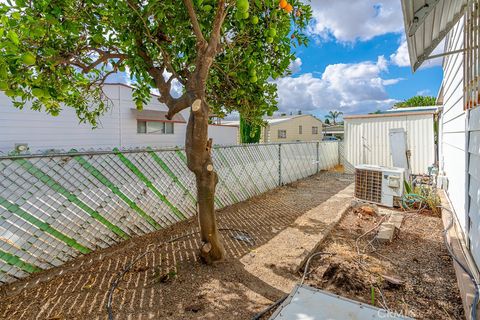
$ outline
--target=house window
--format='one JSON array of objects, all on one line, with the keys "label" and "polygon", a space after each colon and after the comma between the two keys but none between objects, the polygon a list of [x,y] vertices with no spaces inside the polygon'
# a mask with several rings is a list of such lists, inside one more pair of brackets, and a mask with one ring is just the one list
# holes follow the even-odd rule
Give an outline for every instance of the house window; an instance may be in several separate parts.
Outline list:
[{"label": "house window", "polygon": [[480,88],[478,80],[480,73],[478,66],[480,61],[480,54],[478,44],[480,21],[479,22],[480,10],[478,7],[478,1],[472,1],[468,6],[465,16],[464,33],[464,45],[466,49],[464,56],[464,109],[471,109],[480,105]]},{"label": "house window", "polygon": [[318,127],[317,126],[313,126],[312,129],[312,134],[318,134]]},{"label": "house window", "polygon": [[146,132],[146,121],[137,121],[137,133],[141,134],[145,134]]},{"label": "house window", "polygon": [[172,122],[167,122],[163,123],[165,124],[165,134],[174,134],[174,123]]},{"label": "house window", "polygon": [[302,134],[302,129],[303,131],[302,125],[299,125],[299,134]]},{"label": "house window", "polygon": [[138,120],[137,123],[137,133],[142,134],[174,134],[174,123],[172,122],[147,121]]},{"label": "house window", "polygon": [[287,130],[278,130],[278,138],[281,139],[286,139],[287,136],[286,131]]}]

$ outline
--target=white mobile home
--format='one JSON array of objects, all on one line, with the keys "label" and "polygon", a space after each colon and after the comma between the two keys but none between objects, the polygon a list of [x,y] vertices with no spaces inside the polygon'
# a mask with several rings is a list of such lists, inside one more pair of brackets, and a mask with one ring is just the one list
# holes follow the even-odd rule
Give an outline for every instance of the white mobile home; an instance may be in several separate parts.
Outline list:
[{"label": "white mobile home", "polygon": [[424,111],[420,108],[415,111],[409,110],[405,112],[398,111],[379,114],[356,115],[344,117],[345,129],[344,149],[345,155],[345,159],[349,165],[345,168],[353,168],[353,166],[360,164],[366,164],[386,166],[393,166],[392,160],[390,142],[389,138],[390,130],[395,129],[402,129],[406,132],[407,140],[407,145],[410,155],[410,165],[411,173],[416,174],[423,174],[427,173],[429,167],[433,165],[435,161],[435,152],[434,123],[436,114],[436,110],[428,110]]},{"label": "white mobile home", "polygon": [[[132,91],[129,86],[122,84],[105,84],[105,93],[113,103],[111,107],[99,120],[98,128],[92,129],[90,125],[79,123],[74,110],[66,107],[56,118],[42,112],[31,110],[27,106],[21,110],[14,108],[9,97],[0,92],[0,152],[5,154],[13,151],[18,144],[27,144],[31,152],[42,151],[54,149],[58,150],[81,149],[111,149],[115,147],[126,148],[150,146],[154,147],[183,146],[185,138],[186,124],[190,111],[187,109],[178,114],[171,120],[165,118],[167,107],[159,102],[153,94],[149,104],[145,106],[143,111],[136,111],[132,96]],[[233,126],[211,125],[209,129],[209,134],[215,144],[223,145],[236,144],[238,127]]]},{"label": "white mobile home", "polygon": [[[402,0],[402,6],[411,65],[414,71],[420,67],[425,60],[432,58],[431,53],[444,38],[445,40],[443,59],[443,79],[437,101],[444,105],[439,124],[439,162],[440,180],[454,210],[454,217],[458,226],[461,242],[466,250],[464,255],[472,273],[478,279],[478,267],[480,263],[480,84],[478,80],[480,76],[480,53],[478,44],[480,40],[480,4],[478,0],[448,0],[432,1],[428,6],[424,0]],[[463,284],[471,282],[457,269],[461,289],[468,314],[472,307],[473,289]]]}]

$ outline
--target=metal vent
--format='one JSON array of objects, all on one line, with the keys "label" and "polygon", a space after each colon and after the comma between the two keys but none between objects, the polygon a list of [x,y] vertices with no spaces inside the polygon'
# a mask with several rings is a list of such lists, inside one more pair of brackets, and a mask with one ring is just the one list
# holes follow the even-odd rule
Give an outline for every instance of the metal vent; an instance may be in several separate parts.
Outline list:
[{"label": "metal vent", "polygon": [[359,169],[355,169],[355,197],[370,202],[381,203],[382,195],[382,171],[378,171]]}]

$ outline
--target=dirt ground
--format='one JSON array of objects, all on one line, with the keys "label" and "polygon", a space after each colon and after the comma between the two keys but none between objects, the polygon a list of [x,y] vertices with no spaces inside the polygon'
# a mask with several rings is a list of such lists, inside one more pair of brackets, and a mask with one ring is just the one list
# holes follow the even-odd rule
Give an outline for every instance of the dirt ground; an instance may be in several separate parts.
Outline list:
[{"label": "dirt ground", "polygon": [[[374,233],[367,234],[357,242],[358,238],[376,226],[380,217],[362,216],[350,211],[331,234],[328,241],[317,251],[332,253],[312,261],[309,275],[306,284],[329,291],[355,300],[371,304],[373,295],[374,304],[378,307],[385,308],[397,313],[418,319],[465,319],[452,261],[444,244],[442,234],[443,225],[440,217],[426,214],[407,214],[400,231],[392,243],[382,244],[375,241],[369,244],[374,237]],[[358,249],[362,255],[358,256]]]},{"label": "dirt ground", "polygon": [[[148,252],[123,278],[114,294],[112,306],[115,319],[248,319],[285,294],[247,272],[239,261],[242,256],[267,242],[278,233],[293,223],[295,219],[310,209],[319,205],[352,182],[351,177],[336,173],[323,173],[272,191],[222,210],[218,214],[220,228],[238,229],[246,232],[254,239],[253,244],[245,234],[226,230],[222,231],[228,257],[226,261],[213,266],[205,266],[196,259],[199,246],[198,234],[188,235],[198,230],[195,217],[158,232],[130,240],[108,249],[98,251],[75,260],[60,267],[37,274],[29,278],[0,288],[0,319],[48,319],[52,320],[75,319],[107,319],[106,303],[112,280],[136,257]],[[165,245],[170,239],[185,236],[179,240]]]},{"label": "dirt ground", "polygon": [[[107,319],[106,307],[109,289],[119,273],[136,258],[145,254],[124,276],[113,296],[112,309],[115,319],[248,319],[286,294],[247,272],[239,259],[267,242],[293,223],[301,215],[319,205],[351,183],[353,177],[337,173],[322,173],[224,209],[218,212],[220,228],[243,230],[246,234],[230,230],[221,231],[228,255],[227,261],[206,267],[197,260],[199,244],[196,223],[194,218],[157,232],[130,240],[108,249],[98,251],[75,260],[65,265],[0,288],[0,319]],[[395,241],[387,245],[372,243],[376,250],[368,246],[361,260],[356,252],[355,239],[376,225],[376,220],[360,218],[349,212],[319,250],[336,254],[313,261],[306,283],[319,288],[323,288],[370,304],[373,286],[375,304],[420,319],[461,319],[463,315],[452,262],[443,244],[441,218],[421,215],[409,215]],[[381,274],[402,280],[402,285],[394,285],[382,280]],[[373,235],[369,234],[359,241],[359,248],[363,250]],[[300,280],[302,274],[291,274],[292,278]],[[183,237],[171,243],[166,242]]]}]

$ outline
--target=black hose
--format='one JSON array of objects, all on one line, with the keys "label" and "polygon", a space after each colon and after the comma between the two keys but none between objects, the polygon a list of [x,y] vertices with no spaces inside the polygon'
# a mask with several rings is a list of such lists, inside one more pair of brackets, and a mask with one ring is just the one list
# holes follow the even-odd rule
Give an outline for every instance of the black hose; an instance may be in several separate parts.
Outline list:
[{"label": "black hose", "polygon": [[258,313],[250,320],[258,320],[262,318],[265,314],[285,301],[288,296],[289,295],[286,295],[279,299],[275,302],[259,313]]},{"label": "black hose", "polygon": [[467,266],[464,265],[457,257],[454,253],[452,248],[448,242],[447,233],[452,228],[454,219],[452,211],[448,208],[442,206],[441,208],[445,209],[445,210],[450,212],[451,218],[447,226],[443,232],[443,236],[446,247],[449,253],[452,258],[461,268],[468,275],[474,286],[475,290],[474,300],[472,301],[471,310],[470,317],[471,315],[471,320],[477,320],[477,307],[480,297],[479,289],[479,285],[476,280],[474,276]]},{"label": "black hose", "polygon": [[[259,320],[264,315],[274,308],[281,304],[288,296],[289,295],[285,295],[285,296],[281,298],[275,302],[259,313],[258,313],[250,320]],[[322,252],[318,252],[311,255],[310,256],[306,262],[302,278],[300,282],[299,286],[303,285],[303,283],[308,273],[309,264],[314,257],[321,255],[334,255],[334,253]]]}]

